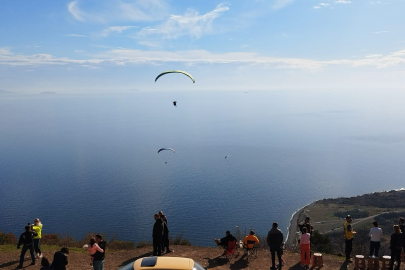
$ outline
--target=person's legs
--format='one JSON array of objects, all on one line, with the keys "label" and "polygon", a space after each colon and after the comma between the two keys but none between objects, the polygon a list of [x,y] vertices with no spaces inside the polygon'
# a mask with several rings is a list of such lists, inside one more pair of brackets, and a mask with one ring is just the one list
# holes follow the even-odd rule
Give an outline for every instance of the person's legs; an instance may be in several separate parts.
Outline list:
[{"label": "person's legs", "polygon": [[349,239],[351,240],[345,240],[345,246],[346,260],[350,260],[350,256],[352,251],[352,240],[354,239]]},{"label": "person's legs", "polygon": [[35,259],[34,248],[32,244],[27,247],[29,247],[32,260],[32,264],[35,264]]},{"label": "person's legs", "polygon": [[104,260],[94,260],[93,263],[93,269],[96,270],[103,270],[103,268]]},{"label": "person's legs", "polygon": [[271,269],[272,267],[274,270],[275,266],[275,249],[271,247],[270,246],[271,257],[272,265]]},{"label": "person's legs", "polygon": [[374,253],[375,257],[379,258],[378,257],[378,253],[380,248],[380,242],[375,242],[376,244],[375,245],[375,249],[374,247],[375,255]]},{"label": "person's legs", "polygon": [[305,263],[306,265],[310,265],[310,244],[306,244],[308,245],[304,245],[305,257]]},{"label": "person's legs", "polygon": [[372,241],[370,241],[370,246],[369,257],[372,257],[374,252],[374,242]]},{"label": "person's legs", "polygon": [[305,265],[305,250],[304,245],[301,244],[300,246],[301,256],[301,266]]},{"label": "person's legs", "polygon": [[402,249],[395,249],[396,253],[396,260],[398,264],[397,265],[396,269],[398,270],[400,269],[401,261],[401,253]]},{"label": "person's legs", "polygon": [[23,266],[24,258],[25,254],[29,247],[24,245],[22,248],[20,256],[20,260],[19,265],[18,267],[22,267]]},{"label": "person's legs", "polygon": [[40,255],[42,254],[41,250],[40,249],[40,239],[34,239],[34,248],[36,253]]},{"label": "person's legs", "polygon": [[279,264],[280,270],[282,265],[282,261],[281,254],[282,256],[281,248],[279,247],[277,248],[276,249],[277,255],[279,263]]}]

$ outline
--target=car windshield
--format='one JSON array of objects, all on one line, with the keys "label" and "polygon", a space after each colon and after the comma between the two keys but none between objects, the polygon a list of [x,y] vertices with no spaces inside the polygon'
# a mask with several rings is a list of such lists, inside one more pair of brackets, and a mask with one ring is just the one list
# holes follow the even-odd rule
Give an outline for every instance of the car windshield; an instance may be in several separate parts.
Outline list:
[{"label": "car windshield", "polygon": [[196,262],[194,262],[194,265],[193,270],[206,270],[206,268],[205,268],[198,263]]}]

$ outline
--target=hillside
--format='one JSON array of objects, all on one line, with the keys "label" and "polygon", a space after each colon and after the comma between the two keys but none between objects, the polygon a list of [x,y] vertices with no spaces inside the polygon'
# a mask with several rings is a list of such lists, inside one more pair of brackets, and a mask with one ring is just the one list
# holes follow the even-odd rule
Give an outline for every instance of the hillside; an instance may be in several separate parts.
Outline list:
[{"label": "hillside", "polygon": [[[176,246],[172,246],[174,252],[169,256],[178,256],[191,258],[197,261],[209,269],[215,270],[236,269],[257,270],[270,268],[270,252],[266,249],[259,249],[257,258],[252,258],[247,261],[243,255],[243,251],[239,251],[239,255],[237,255],[229,261],[225,259],[218,257],[222,252],[222,248],[212,247]],[[107,251],[106,255],[105,266],[105,270],[117,269],[139,258],[152,255],[151,251],[151,247],[144,247],[142,248],[136,248],[132,250],[118,251]],[[20,252],[13,246],[0,246],[0,269],[15,269],[18,264],[18,260]],[[69,270],[89,270],[93,269],[89,266],[90,257],[85,250],[72,250],[69,255]],[[282,258],[287,262],[283,269],[302,269],[299,265],[300,259],[300,255],[293,251],[286,251]],[[340,269],[343,264],[343,269],[346,269],[346,265],[343,261],[343,257],[339,257],[331,255],[325,255],[324,260],[324,267],[321,269]],[[57,249],[53,246],[44,246],[44,255],[48,257],[52,257],[52,255]],[[29,266],[30,262],[29,256],[26,256],[26,260],[24,265],[27,270],[35,270],[39,269],[39,263],[34,266]]]}]

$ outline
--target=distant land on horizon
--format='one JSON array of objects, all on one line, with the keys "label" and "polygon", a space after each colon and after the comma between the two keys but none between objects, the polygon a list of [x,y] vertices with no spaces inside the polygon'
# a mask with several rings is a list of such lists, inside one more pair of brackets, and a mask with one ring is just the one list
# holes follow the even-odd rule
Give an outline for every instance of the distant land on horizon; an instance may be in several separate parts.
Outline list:
[{"label": "distant land on horizon", "polygon": [[11,93],[11,91],[4,90],[0,89],[0,93]]},{"label": "distant land on horizon", "polygon": [[41,95],[50,95],[57,94],[57,92],[49,91],[45,91],[43,92],[38,93]]}]

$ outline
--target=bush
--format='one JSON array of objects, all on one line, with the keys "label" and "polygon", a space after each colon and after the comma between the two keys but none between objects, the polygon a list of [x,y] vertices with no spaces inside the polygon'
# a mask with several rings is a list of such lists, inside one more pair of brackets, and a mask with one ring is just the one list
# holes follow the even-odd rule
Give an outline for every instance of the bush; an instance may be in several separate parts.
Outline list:
[{"label": "bush", "polygon": [[0,232],[0,245],[11,244],[12,242],[8,234],[4,233],[5,232]]},{"label": "bush", "polygon": [[329,253],[329,254],[333,253],[333,246],[331,240],[329,236],[325,234],[320,234],[318,230],[316,230],[312,233],[310,243],[311,241],[311,249],[318,252],[325,253]]},{"label": "bush", "polygon": [[169,241],[171,245],[180,245],[191,246],[191,244],[189,240],[185,239],[183,239],[183,232],[180,233],[173,238],[174,237],[169,237]]},{"label": "bush", "polygon": [[114,240],[113,241],[108,243],[107,247],[109,248],[107,249],[120,250],[128,250],[136,248],[134,242],[130,241],[126,241]]},{"label": "bush", "polygon": [[136,248],[143,248],[148,246],[152,246],[152,243],[144,241],[140,241],[136,246]]}]

